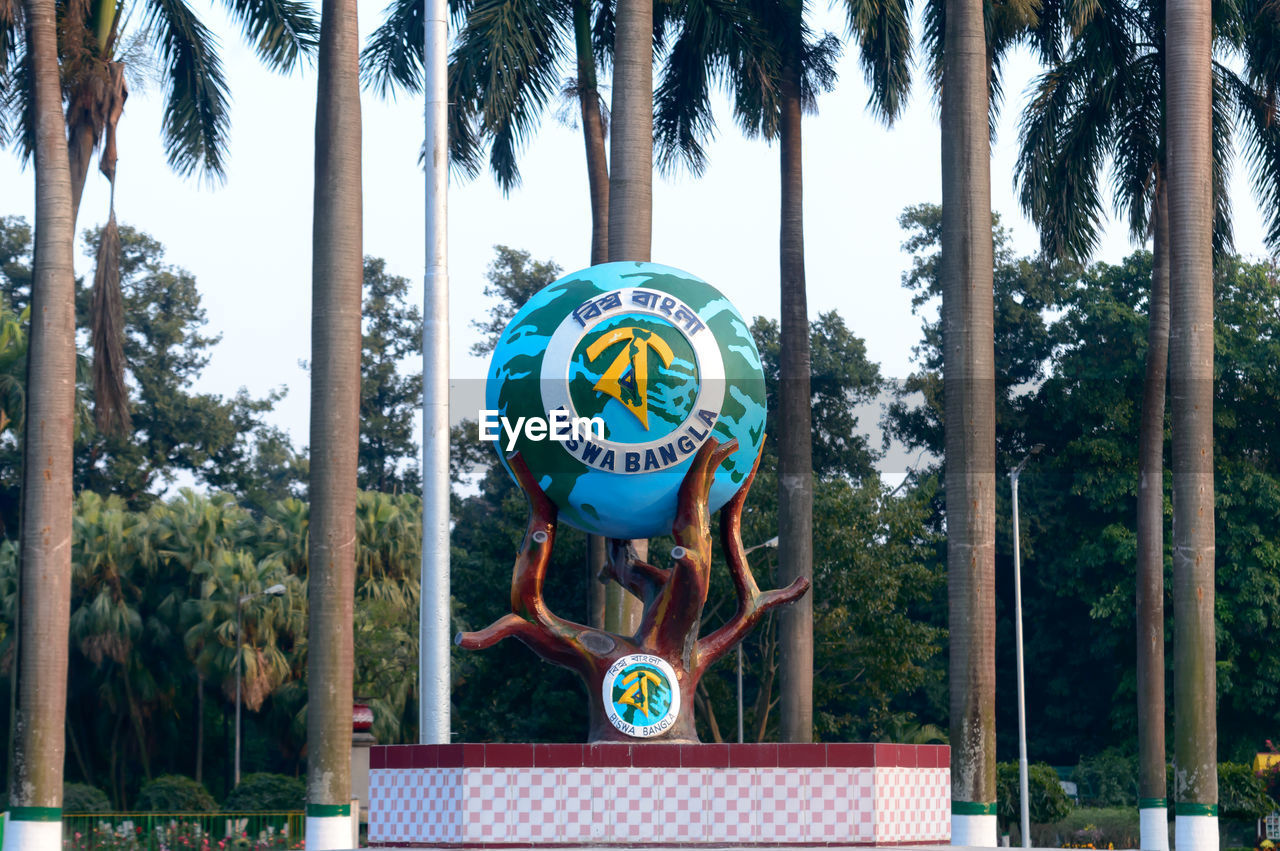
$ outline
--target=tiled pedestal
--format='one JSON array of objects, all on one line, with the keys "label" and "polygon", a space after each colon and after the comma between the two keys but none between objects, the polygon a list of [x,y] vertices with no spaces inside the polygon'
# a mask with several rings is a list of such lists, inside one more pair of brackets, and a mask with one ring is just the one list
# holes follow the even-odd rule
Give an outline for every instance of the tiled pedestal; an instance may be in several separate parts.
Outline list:
[{"label": "tiled pedestal", "polygon": [[935,745],[834,744],[824,745],[571,745],[466,744],[454,745],[373,747],[371,754],[369,841],[374,846],[487,846],[491,847],[717,845],[879,845],[945,843],[950,839],[949,748]]}]

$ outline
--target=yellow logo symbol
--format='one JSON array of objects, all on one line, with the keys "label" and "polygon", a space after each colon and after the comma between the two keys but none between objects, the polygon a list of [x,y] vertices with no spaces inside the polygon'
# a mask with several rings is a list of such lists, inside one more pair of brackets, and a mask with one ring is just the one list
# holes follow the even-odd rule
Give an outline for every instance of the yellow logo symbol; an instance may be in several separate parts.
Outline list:
[{"label": "yellow logo symbol", "polygon": [[652,349],[664,366],[670,366],[675,354],[668,344],[651,331],[635,327],[621,327],[609,331],[591,344],[586,351],[589,360],[595,361],[603,352],[622,341],[629,341],[596,383],[593,388],[617,399],[648,429],[647,391],[648,376],[648,353]]},{"label": "yellow logo symbol", "polygon": [[642,670],[636,670],[625,676],[620,683],[627,689],[617,702],[635,707],[647,717],[650,715],[649,704],[650,695],[649,690],[651,684],[661,687],[665,685],[662,679],[654,673]]}]

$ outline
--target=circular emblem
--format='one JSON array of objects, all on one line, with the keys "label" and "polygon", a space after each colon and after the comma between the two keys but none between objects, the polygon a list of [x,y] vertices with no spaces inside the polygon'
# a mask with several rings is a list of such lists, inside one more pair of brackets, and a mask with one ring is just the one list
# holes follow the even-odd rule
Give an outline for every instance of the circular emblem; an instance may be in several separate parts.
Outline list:
[{"label": "circular emblem", "polygon": [[709,497],[713,512],[729,500],[748,474],[762,444],[765,413],[764,381],[759,356],[746,323],[723,295],[704,281],[676,269],[649,263],[610,263],[576,272],[537,292],[513,318],[495,348],[486,386],[486,410],[480,414],[480,437],[494,441],[501,457],[518,450],[567,523],[589,532],[619,538],[643,538],[671,532],[679,486],[693,456],[708,439],[738,440],[739,448],[718,471]]},{"label": "circular emblem", "polygon": [[678,717],[680,706],[679,687],[674,669],[662,658],[646,654],[636,654],[621,657],[606,671],[602,687],[602,695],[607,717],[618,730],[629,736],[647,738],[659,735],[670,729]]}]

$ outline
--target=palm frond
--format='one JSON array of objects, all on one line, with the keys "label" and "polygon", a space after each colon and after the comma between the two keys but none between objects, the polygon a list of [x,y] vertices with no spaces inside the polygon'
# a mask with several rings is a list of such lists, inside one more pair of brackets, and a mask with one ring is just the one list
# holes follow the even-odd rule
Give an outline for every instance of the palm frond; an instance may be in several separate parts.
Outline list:
[{"label": "palm frond", "polygon": [[17,102],[13,89],[19,61],[21,36],[21,8],[17,0],[0,0],[0,147],[6,147],[10,142],[11,134],[16,134],[18,125]]},{"label": "palm frond", "polygon": [[1265,242],[1273,251],[1280,247],[1280,123],[1276,119],[1275,100],[1265,91],[1260,91],[1238,76],[1233,74],[1225,78],[1239,118],[1245,156],[1249,163],[1255,195],[1266,219]]},{"label": "palm frond", "polygon": [[811,114],[817,114],[817,95],[833,91],[838,78],[837,64],[842,52],[842,45],[839,39],[831,33],[824,33],[821,38],[814,39],[806,26],[802,46],[802,58],[801,97],[802,109]]},{"label": "palm frond", "polygon": [[310,6],[297,0],[222,0],[232,16],[240,24],[244,36],[254,48],[260,59],[276,70],[292,70],[305,57],[312,57],[318,48],[319,24]]},{"label": "palm frond", "polygon": [[1232,85],[1226,75],[1235,76],[1221,63],[1215,62],[1213,70],[1211,139],[1214,212],[1213,233],[1213,248],[1215,257],[1221,257],[1233,250],[1234,240],[1229,180],[1231,165],[1233,123],[1231,117],[1231,105],[1229,91]]},{"label": "palm frond", "polygon": [[422,90],[422,68],[424,44],[424,0],[393,0],[384,13],[384,20],[371,34],[367,45],[361,53],[360,60],[362,82],[366,88],[373,88],[383,97],[394,94],[397,86],[412,94]]},{"label": "palm frond", "polygon": [[910,74],[912,43],[910,27],[911,0],[845,0],[849,38],[858,42],[859,59],[870,94],[867,106],[874,116],[891,126],[904,107],[910,88]]},{"label": "palm frond", "polygon": [[517,163],[518,150],[535,131],[545,107],[559,91],[560,67],[565,55],[571,10],[564,0],[480,0],[471,7],[450,60],[461,68],[462,79],[474,82],[482,134],[492,140],[489,165],[504,193],[520,183]]},{"label": "palm frond", "polygon": [[1106,108],[1097,105],[1093,96],[1103,97],[1095,88],[1099,81],[1087,62],[1078,57],[1040,75],[1021,122],[1019,155],[1015,172],[1020,189],[1019,198],[1022,208],[1040,230],[1042,249],[1047,256],[1085,259],[1096,247],[1102,215],[1099,176],[1106,157],[1106,142],[1111,123]]},{"label": "palm frond", "polygon": [[9,76],[4,88],[0,90],[0,131],[8,135],[0,141],[16,150],[24,167],[31,159],[35,150],[35,119],[29,73],[29,64],[26,60],[25,44],[18,38],[13,61],[8,70]]},{"label": "palm frond", "polygon": [[448,70],[448,137],[451,169],[469,179],[476,177],[482,168],[483,146],[479,124],[477,95],[473,81],[465,79],[460,68],[451,64]]},{"label": "palm frond", "polygon": [[96,427],[103,433],[127,434],[131,429],[123,347],[124,325],[123,304],[120,281],[121,242],[114,209],[99,241],[92,292],[91,335],[94,352],[93,367],[94,415]]},{"label": "palm frond", "polygon": [[659,167],[670,173],[681,163],[697,176],[705,170],[706,159],[703,144],[714,136],[715,124],[711,109],[710,91],[714,84],[727,85],[731,69],[757,54],[765,40],[758,39],[745,5],[721,0],[686,0],[680,7],[675,36],[667,53],[655,95],[654,137]]},{"label": "palm frond", "polygon": [[157,50],[164,67],[165,91],[162,128],[169,165],[183,176],[200,171],[219,181],[225,177],[224,159],[229,131],[228,90],[216,48],[216,39],[183,0],[147,0],[146,24],[156,35]]},{"label": "palm frond", "polygon": [[592,26],[592,37],[593,51],[600,71],[604,72],[609,70],[612,66],[616,33],[616,6],[614,0],[599,0],[593,3],[595,10]]},{"label": "palm frond", "polygon": [[1156,186],[1156,176],[1164,160],[1163,131],[1164,116],[1163,55],[1153,52],[1118,70],[1122,74],[1123,86],[1116,108],[1113,151],[1112,189],[1117,211],[1128,218],[1131,240],[1144,242],[1149,232],[1150,212]]}]

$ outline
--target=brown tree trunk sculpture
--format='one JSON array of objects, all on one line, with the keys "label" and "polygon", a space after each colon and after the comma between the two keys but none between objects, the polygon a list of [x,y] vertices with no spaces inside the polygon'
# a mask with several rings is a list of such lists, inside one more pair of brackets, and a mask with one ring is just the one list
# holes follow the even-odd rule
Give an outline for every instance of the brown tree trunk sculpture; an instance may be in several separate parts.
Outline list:
[{"label": "brown tree trunk sculpture", "polygon": [[[800,578],[786,588],[761,593],[750,570],[741,539],[741,512],[756,471],[755,467],[735,496],[721,509],[721,539],[738,598],[737,612],[722,627],[700,639],[701,614],[708,594],[712,559],[708,494],[716,469],[738,448],[735,440],[722,446],[713,437],[697,453],[681,485],[673,531],[677,544],[671,551],[672,566],[664,569],[640,560],[623,541],[613,546],[607,569],[615,580],[644,602],[644,613],[636,635],[624,636],[595,629],[557,617],[547,608],[542,590],[556,532],[558,510],[542,490],[518,452],[508,457],[509,464],[530,505],[530,522],[513,570],[512,612],[481,631],[460,633],[455,641],[466,649],[485,649],[510,636],[519,639],[543,659],[574,670],[583,679],[591,699],[589,742],[698,742],[694,721],[694,695],[700,678],[711,665],[743,638],[769,609],[795,601],[809,589],[809,580]],[[675,671],[681,698],[679,713],[670,729],[647,740],[626,735],[608,721],[602,691],[605,676],[613,662],[632,654],[648,654],[665,660]]]}]

